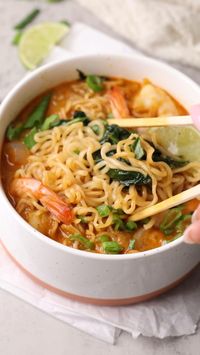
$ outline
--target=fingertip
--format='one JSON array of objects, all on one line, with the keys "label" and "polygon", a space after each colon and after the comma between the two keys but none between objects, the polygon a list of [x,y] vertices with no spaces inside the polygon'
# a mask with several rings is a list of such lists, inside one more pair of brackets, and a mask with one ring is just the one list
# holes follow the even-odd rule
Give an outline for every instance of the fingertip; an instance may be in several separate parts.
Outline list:
[{"label": "fingertip", "polygon": [[199,221],[192,223],[185,231],[183,237],[184,242],[188,244],[200,244],[200,221]]}]

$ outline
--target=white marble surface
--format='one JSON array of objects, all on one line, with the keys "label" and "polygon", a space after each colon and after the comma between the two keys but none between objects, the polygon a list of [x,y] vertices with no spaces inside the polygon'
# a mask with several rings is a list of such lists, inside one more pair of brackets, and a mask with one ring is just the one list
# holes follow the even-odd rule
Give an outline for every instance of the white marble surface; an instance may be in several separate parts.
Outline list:
[{"label": "white marble surface", "polygon": [[[200,328],[195,335],[178,338],[172,338],[161,340],[141,337],[136,340],[132,339],[130,335],[123,333],[115,346],[108,345],[89,336],[61,322],[56,320],[5,292],[0,290],[0,354],[5,355],[63,355],[67,354],[84,355],[113,355],[124,354],[167,355],[171,354],[184,355],[199,355],[200,351]],[[7,91],[23,76],[25,72],[17,58],[16,51],[10,44],[13,33],[12,30],[12,24],[25,14],[33,5],[34,0],[30,1],[10,0],[0,0],[0,21],[1,25],[0,42],[0,100],[4,97]],[[53,5],[42,4],[45,10],[39,19],[61,19],[65,18],[72,21],[78,20],[92,25],[109,33],[109,29],[80,7],[74,2],[69,0],[64,3]],[[180,66],[178,67],[195,79],[200,83],[200,76],[197,70]]]}]

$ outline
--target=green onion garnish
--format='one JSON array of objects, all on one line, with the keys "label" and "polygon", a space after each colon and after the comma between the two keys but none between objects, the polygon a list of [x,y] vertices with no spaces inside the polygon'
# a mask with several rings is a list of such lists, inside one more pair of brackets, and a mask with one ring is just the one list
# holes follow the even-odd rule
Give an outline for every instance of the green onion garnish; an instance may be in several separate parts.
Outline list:
[{"label": "green onion garnish", "polygon": [[118,254],[124,249],[115,241],[106,241],[102,243],[104,252],[108,254]]},{"label": "green onion garnish", "polygon": [[21,133],[23,130],[23,124],[18,125],[17,127],[13,127],[12,124],[10,124],[7,129],[6,134],[6,136],[9,141],[11,141],[18,138]]},{"label": "green onion garnish", "polygon": [[128,248],[128,250],[133,250],[135,245],[135,240],[133,239],[131,240],[130,240]]},{"label": "green onion garnish", "polygon": [[18,30],[22,30],[23,29],[30,23],[35,19],[35,17],[39,15],[40,11],[38,8],[36,9],[35,9],[30,13],[22,20],[17,24],[14,27],[14,29]]},{"label": "green onion garnish", "polygon": [[46,118],[41,127],[41,131],[43,131],[48,130],[52,128],[52,123],[53,123],[58,120],[59,120],[59,115],[55,114],[52,115]]},{"label": "green onion garnish", "polygon": [[160,229],[165,235],[169,235],[174,232],[178,223],[182,218],[182,216],[181,209],[178,207],[170,209],[167,213],[166,213],[162,222],[160,225]]},{"label": "green onion garnish", "polygon": [[109,206],[105,205],[101,205],[97,207],[96,208],[98,212],[101,217],[105,217],[109,216],[111,209]]},{"label": "green onion garnish", "polygon": [[127,222],[126,225],[126,229],[130,231],[137,229],[137,225],[133,220],[132,222],[131,220]]},{"label": "green onion garnish", "polygon": [[106,235],[102,235],[98,238],[101,243],[110,241],[110,237],[109,236],[105,234]]},{"label": "green onion garnish", "polygon": [[36,127],[34,126],[40,127],[43,122],[43,120],[45,116],[45,114],[48,108],[51,97],[51,94],[48,94],[42,98],[37,107],[33,110],[31,114],[28,118],[24,125],[25,130],[26,129]]},{"label": "green onion garnish", "polygon": [[37,132],[37,128],[35,127],[25,136],[24,141],[24,143],[30,150],[36,143],[34,139],[34,137]]},{"label": "green onion garnish", "polygon": [[14,45],[18,45],[21,39],[23,32],[21,31],[17,31],[12,40],[12,44]]},{"label": "green onion garnish", "polygon": [[99,127],[96,123],[95,125],[91,126],[91,128],[96,135],[100,134],[99,133]]},{"label": "green onion garnish", "polygon": [[93,249],[94,247],[94,243],[85,237],[79,234],[72,234],[74,235],[70,235],[69,238],[72,241],[78,241],[87,249]]},{"label": "green onion garnish", "polygon": [[101,77],[94,75],[88,75],[86,78],[86,82],[89,88],[93,90],[94,92],[98,92],[103,90],[103,79]]}]

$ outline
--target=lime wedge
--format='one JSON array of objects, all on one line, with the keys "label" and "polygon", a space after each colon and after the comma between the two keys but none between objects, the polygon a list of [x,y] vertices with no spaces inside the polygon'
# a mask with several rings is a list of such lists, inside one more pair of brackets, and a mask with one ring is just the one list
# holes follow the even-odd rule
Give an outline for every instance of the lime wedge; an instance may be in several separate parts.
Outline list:
[{"label": "lime wedge", "polygon": [[21,38],[19,45],[19,56],[21,61],[27,69],[32,69],[36,68],[49,53],[53,46],[57,43],[67,34],[69,30],[69,26],[65,24],[61,23],[50,23],[50,22],[34,26],[29,29],[25,31]]},{"label": "lime wedge", "polygon": [[154,128],[150,130],[155,132],[157,137],[158,143],[171,153],[180,157],[186,160],[193,161],[200,161],[200,133],[194,128],[190,126],[185,127],[168,127]]}]

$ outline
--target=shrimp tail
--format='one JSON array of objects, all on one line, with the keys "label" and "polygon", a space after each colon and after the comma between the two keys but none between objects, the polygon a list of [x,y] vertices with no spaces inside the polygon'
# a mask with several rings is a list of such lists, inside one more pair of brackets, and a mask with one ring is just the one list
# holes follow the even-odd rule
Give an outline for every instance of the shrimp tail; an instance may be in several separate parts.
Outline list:
[{"label": "shrimp tail", "polygon": [[107,97],[110,103],[112,111],[114,118],[125,118],[129,117],[129,111],[126,100],[122,92],[119,87],[114,87],[107,92]]}]

